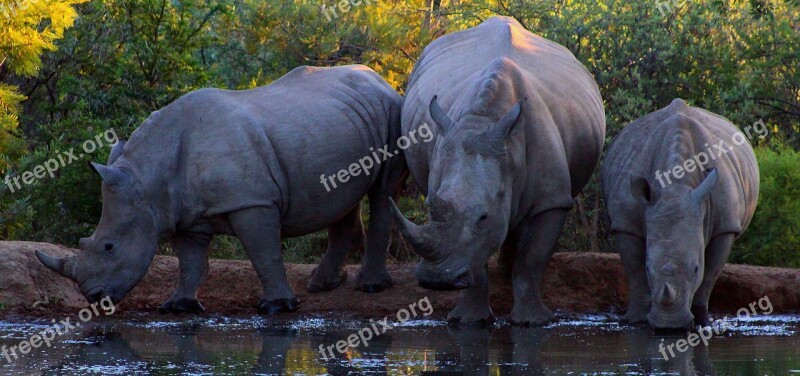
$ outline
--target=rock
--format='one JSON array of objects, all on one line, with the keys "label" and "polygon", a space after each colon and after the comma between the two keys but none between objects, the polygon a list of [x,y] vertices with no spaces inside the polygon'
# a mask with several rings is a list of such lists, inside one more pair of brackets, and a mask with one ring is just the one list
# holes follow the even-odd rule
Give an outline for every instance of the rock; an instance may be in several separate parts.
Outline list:
[{"label": "rock", "polygon": [[[61,246],[43,243],[0,241],[0,317],[21,316],[48,316],[82,307],[87,304],[72,282],[46,269],[35,257],[34,250],[40,249],[54,256],[67,256],[78,251]],[[427,296],[434,307],[434,318],[442,319],[457,302],[458,291],[429,291],[418,286],[414,273],[415,264],[396,264],[388,266],[396,285],[382,293],[368,294],[355,290],[354,278],[349,278],[346,283],[329,293],[307,293],[305,287],[314,265],[287,264],[287,272],[291,285],[301,302],[300,310],[290,315],[327,314],[378,317],[392,315]],[[617,254],[567,253],[555,254],[545,275],[545,300],[550,308],[562,313],[623,313],[627,303],[627,287],[623,270]],[[732,313],[768,295],[776,313],[792,313],[800,311],[800,270],[742,265],[726,265],[712,295],[711,310],[718,313]],[[211,260],[208,278],[201,289],[199,298],[209,314],[254,314],[256,304],[261,295],[260,284],[249,261],[233,260]],[[178,278],[178,262],[176,257],[157,256],[144,279],[118,306],[118,315],[147,313],[155,316],[157,308],[170,296]],[[513,301],[507,273],[494,263],[490,266],[491,280],[490,301],[495,314],[502,318],[510,312]],[[357,275],[358,265],[347,266],[349,276]]]}]

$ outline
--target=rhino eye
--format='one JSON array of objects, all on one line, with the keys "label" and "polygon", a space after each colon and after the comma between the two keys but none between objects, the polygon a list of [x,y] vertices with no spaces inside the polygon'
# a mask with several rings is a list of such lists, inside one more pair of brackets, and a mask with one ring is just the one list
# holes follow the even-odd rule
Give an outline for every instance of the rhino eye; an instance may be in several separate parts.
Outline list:
[{"label": "rhino eye", "polygon": [[476,225],[477,227],[482,229],[487,227],[487,225],[488,213],[484,213],[479,217],[477,222]]},{"label": "rhino eye", "polygon": [[697,265],[695,265],[694,270],[694,274],[698,274],[699,268],[699,266]]},{"label": "rhino eye", "polygon": [[109,251],[113,249],[114,247],[115,246],[111,243],[106,243],[104,247],[106,251]]}]

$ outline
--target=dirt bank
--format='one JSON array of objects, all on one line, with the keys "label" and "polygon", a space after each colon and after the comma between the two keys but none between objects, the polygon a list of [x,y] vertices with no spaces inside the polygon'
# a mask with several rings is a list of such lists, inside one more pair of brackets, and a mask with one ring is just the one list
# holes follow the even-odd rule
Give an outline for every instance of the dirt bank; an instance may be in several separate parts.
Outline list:
[{"label": "dirt bank", "polygon": [[[29,316],[43,316],[72,311],[87,304],[73,283],[46,269],[35,257],[34,250],[41,249],[55,256],[67,256],[76,250],[50,244],[26,242],[0,242],[0,317]],[[413,274],[414,264],[390,265],[390,271],[396,286],[380,294],[367,294],[354,290],[353,280],[358,266],[348,266],[349,280],[333,292],[310,294],[304,288],[314,265],[288,264],[287,268],[289,279],[302,304],[296,315],[313,314],[332,314],[367,316],[371,317],[395,313],[398,309],[427,296],[433,304],[436,317],[442,317],[456,304],[458,292],[429,291],[419,287]],[[551,262],[545,277],[545,301],[553,310],[578,313],[601,312],[623,312],[627,301],[627,287],[619,258],[612,254],[574,253],[558,253]],[[800,270],[727,264],[713,292],[711,311],[731,313],[766,295],[770,298],[776,313],[794,313],[800,311]],[[260,286],[249,261],[211,260],[209,277],[200,291],[200,299],[210,314],[252,314],[260,293]],[[157,256],[144,279],[117,308],[124,314],[155,313],[155,309],[169,297],[177,281],[178,263],[176,258]],[[509,313],[512,302],[511,289],[506,277],[496,265],[492,265],[490,299],[495,314],[501,317]]]}]

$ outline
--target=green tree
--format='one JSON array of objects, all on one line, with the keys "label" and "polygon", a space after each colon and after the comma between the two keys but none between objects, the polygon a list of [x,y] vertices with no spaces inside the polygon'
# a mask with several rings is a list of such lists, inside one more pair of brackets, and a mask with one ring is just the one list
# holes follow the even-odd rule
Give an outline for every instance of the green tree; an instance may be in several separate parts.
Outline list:
[{"label": "green tree", "polygon": [[[21,102],[27,98],[22,95],[14,82],[21,78],[35,76],[42,66],[41,55],[45,52],[57,49],[55,42],[62,37],[66,29],[72,26],[77,15],[72,6],[87,0],[56,0],[52,1],[30,0],[0,0],[0,175],[6,175],[12,172],[12,167],[26,151],[26,143],[20,137],[18,129],[20,114],[22,110]],[[0,198],[0,236],[5,237],[13,236],[14,232],[24,228],[24,220],[32,216],[34,211],[29,207],[27,198]]]}]

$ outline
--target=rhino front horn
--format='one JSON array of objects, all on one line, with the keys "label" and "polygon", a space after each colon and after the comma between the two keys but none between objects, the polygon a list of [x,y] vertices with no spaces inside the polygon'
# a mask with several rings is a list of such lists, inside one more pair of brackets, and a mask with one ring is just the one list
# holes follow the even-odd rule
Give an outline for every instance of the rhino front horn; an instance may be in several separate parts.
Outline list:
[{"label": "rhino front horn", "polygon": [[410,242],[416,253],[425,258],[430,258],[434,255],[429,250],[423,228],[408,220],[396,205],[392,198],[389,198],[393,214],[398,224],[399,229],[403,237]]},{"label": "rhino front horn", "polygon": [[36,250],[35,253],[40,262],[48,268],[56,272],[65,277],[70,278],[72,277],[67,273],[67,267],[66,269],[67,262],[67,258],[58,258],[50,256],[39,250]]}]

